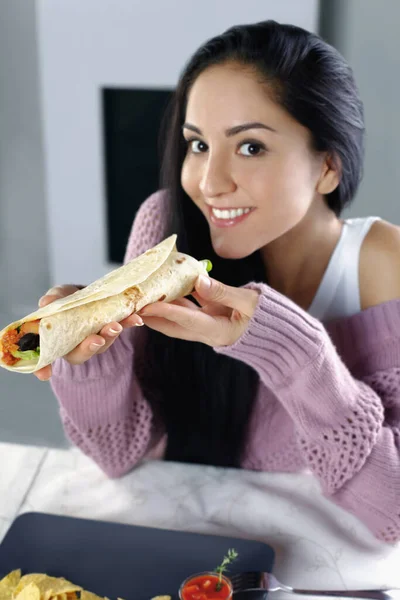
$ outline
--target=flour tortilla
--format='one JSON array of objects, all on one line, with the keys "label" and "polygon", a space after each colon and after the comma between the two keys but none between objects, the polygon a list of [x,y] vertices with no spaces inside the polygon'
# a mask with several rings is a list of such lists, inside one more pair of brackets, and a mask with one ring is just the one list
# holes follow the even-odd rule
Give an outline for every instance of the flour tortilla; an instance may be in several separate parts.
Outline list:
[{"label": "flour tortilla", "polygon": [[[138,311],[146,305],[160,300],[168,302],[188,294],[192,291],[197,277],[201,274],[208,275],[205,262],[198,261],[190,256],[177,252],[175,244],[177,235],[173,235],[133,260],[66,298],[59,299],[48,305],[9,325],[0,332],[0,365],[10,371],[22,373],[32,373],[52,363],[58,358],[65,356],[88,336],[98,332],[108,323],[115,321],[119,322],[134,312]],[[6,365],[2,360],[1,341],[4,334],[10,329],[14,329],[23,323],[41,319],[39,324],[40,346],[40,357],[35,360],[21,360],[13,366]]]}]

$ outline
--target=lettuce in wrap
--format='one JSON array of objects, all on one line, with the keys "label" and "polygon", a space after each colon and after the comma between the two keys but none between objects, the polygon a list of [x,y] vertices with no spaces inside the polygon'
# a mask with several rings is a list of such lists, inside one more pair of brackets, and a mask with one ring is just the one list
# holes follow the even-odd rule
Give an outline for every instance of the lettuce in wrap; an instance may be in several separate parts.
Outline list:
[{"label": "lettuce in wrap", "polygon": [[148,304],[158,301],[170,302],[191,292],[198,275],[203,274],[207,275],[210,268],[209,260],[199,261],[176,250],[176,235],[173,235],[126,264],[71,295],[57,300],[50,304],[5,327],[0,333],[0,366],[11,371],[23,373],[33,373],[67,354],[88,336],[101,330],[103,326],[112,321],[120,321]]}]

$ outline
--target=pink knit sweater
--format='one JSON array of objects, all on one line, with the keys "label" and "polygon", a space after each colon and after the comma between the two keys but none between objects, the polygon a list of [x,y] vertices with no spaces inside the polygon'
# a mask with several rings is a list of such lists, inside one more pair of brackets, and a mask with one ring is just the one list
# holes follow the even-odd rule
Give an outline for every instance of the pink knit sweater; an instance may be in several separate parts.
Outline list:
[{"label": "pink knit sweater", "polygon": [[[257,371],[260,381],[258,393],[248,432],[242,463],[242,468],[266,471],[295,472],[308,468],[317,477],[326,496],[363,520],[378,538],[392,543],[400,538],[400,299],[365,310],[354,316],[323,325],[291,301],[264,284],[251,283],[247,286],[260,290],[259,304],[245,334],[232,346],[215,349],[215,351],[245,362]],[[60,404],[61,415],[66,433],[73,443],[89,456],[111,477],[123,476],[145,457],[163,457],[167,435],[154,426],[151,410],[139,387],[133,368],[137,328],[124,331],[108,351],[79,366],[72,366],[62,359],[55,362],[51,384]],[[134,222],[125,257],[127,262],[164,238],[168,199],[164,192],[157,192],[142,205]]]}]

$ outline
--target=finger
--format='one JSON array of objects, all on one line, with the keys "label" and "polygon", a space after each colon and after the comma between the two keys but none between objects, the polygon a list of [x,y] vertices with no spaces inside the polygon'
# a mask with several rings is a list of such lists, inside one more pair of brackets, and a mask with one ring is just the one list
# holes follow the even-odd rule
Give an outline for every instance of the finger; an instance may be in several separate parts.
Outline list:
[{"label": "finger", "polygon": [[63,288],[64,290],[64,286],[60,285],[58,285],[51,287],[46,293],[46,295],[63,295],[64,293]]},{"label": "finger", "polygon": [[187,298],[179,298],[170,303],[175,305],[185,307],[194,310],[199,310],[199,308],[195,303],[191,301]]},{"label": "finger", "polygon": [[74,365],[78,365],[83,363],[90,359],[93,356],[98,353],[101,348],[103,348],[106,342],[104,338],[98,335],[92,335],[87,338],[73,350],[64,357],[70,364]]},{"label": "finger", "polygon": [[63,285],[58,285],[54,286],[48,290],[46,294],[52,294],[59,295],[63,297],[70,295],[78,291],[79,288],[80,287],[72,284],[61,284]]},{"label": "finger", "polygon": [[178,325],[178,324],[163,318],[155,317],[145,317],[145,325],[151,329],[155,330],[169,337],[172,337],[178,339],[183,339],[189,341],[199,341],[199,336],[195,333]]},{"label": "finger", "polygon": [[[201,275],[196,279],[195,289],[203,301],[214,302],[237,310],[245,315],[253,311],[258,300],[258,293],[254,290],[242,290],[244,289],[229,286],[207,276]],[[248,300],[251,294],[251,302]]]},{"label": "finger", "polygon": [[214,316],[225,316],[229,317],[232,311],[229,307],[219,304],[215,302],[211,302],[201,298],[198,293],[194,292],[190,295],[200,304],[201,310],[207,314]]},{"label": "finger", "polygon": [[213,321],[212,317],[203,313],[201,309],[194,310],[185,306],[181,306],[176,304],[170,303],[157,302],[149,305],[143,308],[140,312],[146,325],[146,316],[162,318],[172,321],[185,329],[197,331],[199,334],[206,328],[210,328],[210,320]]},{"label": "finger", "polygon": [[194,292],[190,295],[192,295],[199,304],[201,310],[206,314],[210,315],[214,317],[221,316],[229,317],[233,310],[228,307],[214,302],[207,301],[201,298],[198,293]]},{"label": "finger", "polygon": [[39,307],[43,307],[49,304],[62,297],[63,296],[52,294],[46,294],[46,295],[40,298],[38,304]]},{"label": "finger", "polygon": [[[112,322],[103,327],[98,334],[99,337],[104,339],[105,342],[103,346],[102,346],[96,350],[96,354],[101,354],[106,351],[114,342],[119,336],[123,330],[123,328],[121,324],[117,322]],[[89,350],[96,349],[93,347],[91,347],[92,341],[89,346]]]},{"label": "finger", "polygon": [[202,307],[209,303],[210,302],[206,300],[201,297],[197,292],[193,291],[191,294],[191,295],[198,303]]},{"label": "finger", "polygon": [[44,367],[33,373],[40,381],[46,381],[50,379],[52,374],[52,369],[51,365],[47,365],[49,366]]},{"label": "finger", "polygon": [[76,292],[79,288],[79,286],[68,284],[65,285],[58,285],[54,286],[47,291],[45,295],[40,298],[38,303],[40,308],[59,298],[62,298],[71,295]]},{"label": "finger", "polygon": [[138,314],[135,313],[130,315],[125,319],[124,319],[119,323],[121,324],[123,328],[129,328],[135,326],[140,326],[144,325],[143,320]]},{"label": "finger", "polygon": [[[105,344],[97,352],[97,354],[101,354],[108,350],[108,348],[112,345],[122,332],[124,328],[122,323],[114,322],[106,325],[102,329],[99,333],[100,337],[104,338]],[[142,319],[136,315],[136,320],[140,319],[142,325],[144,324]],[[134,326],[136,323],[134,325],[130,325],[130,327]],[[124,327],[128,328],[129,326]]]},{"label": "finger", "polygon": [[199,328],[190,328],[181,325],[174,321],[171,321],[162,317],[149,316],[144,318],[145,325],[150,328],[155,330],[167,336],[188,341],[192,341],[204,343],[210,346],[227,345],[225,339],[227,339],[226,330],[228,319],[214,319],[210,317],[206,317],[205,323]]}]

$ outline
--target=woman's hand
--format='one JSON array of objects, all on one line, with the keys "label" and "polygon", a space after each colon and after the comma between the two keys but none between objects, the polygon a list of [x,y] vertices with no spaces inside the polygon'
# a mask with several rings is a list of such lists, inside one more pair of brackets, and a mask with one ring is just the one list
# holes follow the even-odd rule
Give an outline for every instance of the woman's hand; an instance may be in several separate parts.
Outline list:
[{"label": "woman's hand", "polygon": [[193,296],[201,306],[185,298],[169,303],[158,302],[144,307],[139,313],[143,318],[145,325],[168,336],[191,341],[198,341],[213,347],[230,345],[236,342],[245,331],[257,305],[259,295],[257,291],[243,288],[238,288],[227,286],[211,278],[201,275],[197,279]]},{"label": "woman's hand", "polygon": [[[119,336],[123,329],[143,324],[142,318],[134,313],[119,323],[115,321],[104,326],[98,335],[94,334],[89,336],[68,354],[64,358],[71,364],[76,365],[84,363],[96,354],[104,353]],[[62,285],[51,288],[39,301],[39,307],[46,306],[57,299],[65,297],[74,293],[78,290],[83,288],[73,285]],[[44,381],[50,379],[52,372],[51,364],[33,373],[38,379]]]}]

